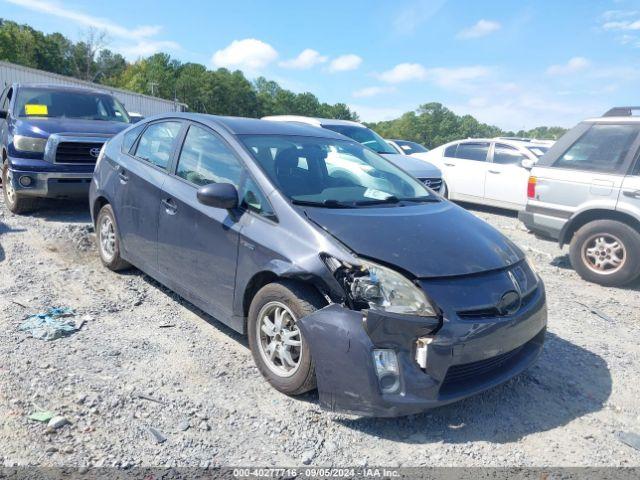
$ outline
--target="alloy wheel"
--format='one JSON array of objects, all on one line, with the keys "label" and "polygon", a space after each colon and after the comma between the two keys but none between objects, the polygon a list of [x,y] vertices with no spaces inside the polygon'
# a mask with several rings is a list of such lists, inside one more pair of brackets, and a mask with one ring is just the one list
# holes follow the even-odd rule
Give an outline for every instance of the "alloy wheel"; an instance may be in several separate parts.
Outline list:
[{"label": "alloy wheel", "polygon": [[289,377],[295,374],[300,365],[303,346],[300,331],[297,325],[295,316],[289,307],[280,302],[275,301],[265,304],[260,310],[256,324],[259,352],[265,363],[272,372],[281,377]]},{"label": "alloy wheel", "polygon": [[618,271],[624,266],[626,259],[626,250],[624,245],[616,236],[609,234],[598,234],[592,236],[583,244],[582,253],[582,257],[585,264],[592,271],[600,275],[609,275]]},{"label": "alloy wheel", "polygon": [[3,187],[5,191],[7,198],[11,205],[15,204],[16,198],[16,192],[12,181],[13,179],[11,171],[5,165],[5,172],[3,182]]},{"label": "alloy wheel", "polygon": [[104,215],[100,221],[99,232],[99,243],[102,256],[108,262],[114,259],[116,249],[116,241],[115,228],[112,220],[108,215]]}]

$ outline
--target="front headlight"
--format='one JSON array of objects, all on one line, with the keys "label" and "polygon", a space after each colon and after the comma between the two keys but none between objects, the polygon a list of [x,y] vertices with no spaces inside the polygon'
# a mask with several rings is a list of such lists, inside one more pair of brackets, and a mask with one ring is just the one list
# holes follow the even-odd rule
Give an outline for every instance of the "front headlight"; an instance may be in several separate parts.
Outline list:
[{"label": "front headlight", "polygon": [[369,261],[361,261],[359,266],[345,265],[331,257],[325,257],[325,262],[332,270],[347,292],[354,303],[374,310],[384,311],[392,313],[433,317],[437,316],[436,310],[430,303],[422,290],[403,275],[391,269]]},{"label": "front headlight", "polygon": [[31,137],[20,135],[14,135],[13,140],[14,148],[19,151],[35,153],[43,153],[48,139],[44,138]]}]

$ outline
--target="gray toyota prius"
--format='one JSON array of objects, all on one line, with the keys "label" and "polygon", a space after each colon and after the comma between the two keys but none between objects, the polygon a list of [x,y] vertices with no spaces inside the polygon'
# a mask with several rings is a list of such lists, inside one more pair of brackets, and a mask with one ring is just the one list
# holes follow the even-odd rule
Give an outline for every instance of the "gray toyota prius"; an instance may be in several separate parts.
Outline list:
[{"label": "gray toyota prius", "polygon": [[256,366],[272,386],[291,396],[317,388],[323,408],[376,416],[406,415],[458,400],[504,382],[533,364],[543,347],[547,318],[544,285],[516,245],[478,218],[446,200],[372,150],[338,133],[310,126],[262,120],[183,113],[174,113],[147,118],[112,138],[101,151],[91,185],[90,202],[100,257],[105,266],[116,271],[133,265],[240,333],[246,333]]}]

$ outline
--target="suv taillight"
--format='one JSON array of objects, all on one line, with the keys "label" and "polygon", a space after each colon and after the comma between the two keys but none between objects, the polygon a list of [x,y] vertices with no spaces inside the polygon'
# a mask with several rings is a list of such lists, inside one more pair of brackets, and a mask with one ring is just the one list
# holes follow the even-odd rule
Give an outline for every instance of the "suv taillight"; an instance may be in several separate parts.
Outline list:
[{"label": "suv taillight", "polygon": [[532,176],[530,176],[528,180],[527,189],[527,197],[532,199],[535,198],[536,186],[537,181],[536,177]]}]

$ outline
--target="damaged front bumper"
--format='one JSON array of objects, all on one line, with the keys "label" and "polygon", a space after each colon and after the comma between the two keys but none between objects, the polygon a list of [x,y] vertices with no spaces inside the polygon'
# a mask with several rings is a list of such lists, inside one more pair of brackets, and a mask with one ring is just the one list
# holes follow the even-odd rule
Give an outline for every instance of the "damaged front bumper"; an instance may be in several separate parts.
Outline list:
[{"label": "damaged front bumper", "polygon": [[[466,317],[450,309],[444,310],[440,326],[434,335],[434,319],[414,317],[405,321],[387,314],[356,311],[334,304],[299,320],[300,328],[315,360],[317,382],[321,406],[327,410],[347,412],[365,416],[392,417],[412,414],[462,399],[503,383],[528,368],[537,358],[543,347],[547,317],[544,288],[540,280],[523,300],[522,306],[515,314],[501,317],[489,316]],[[373,360],[374,349],[394,349],[398,361],[400,386],[395,394],[382,393]],[[479,280],[471,278],[452,288],[447,282],[429,284],[429,294],[437,299],[459,295],[458,288],[467,289]],[[475,290],[467,290],[482,296],[482,286],[488,289],[486,281],[480,278]],[[419,344],[423,346],[422,357],[424,368],[419,365],[415,355]],[[468,294],[457,303],[473,302],[473,293]],[[427,348],[418,339],[429,337]]]}]

